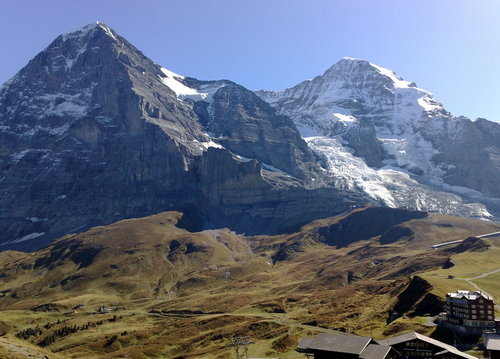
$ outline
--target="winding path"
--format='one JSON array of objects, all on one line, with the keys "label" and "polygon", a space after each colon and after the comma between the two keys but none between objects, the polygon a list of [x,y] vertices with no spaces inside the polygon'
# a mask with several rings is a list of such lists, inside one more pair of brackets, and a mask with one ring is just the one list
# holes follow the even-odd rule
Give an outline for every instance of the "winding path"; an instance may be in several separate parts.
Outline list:
[{"label": "winding path", "polygon": [[[500,272],[500,268],[495,270],[483,273],[477,276],[469,278],[458,278],[466,281],[471,285],[481,292],[487,295],[492,298],[494,298],[492,295],[485,291],[481,288],[475,283],[474,284],[473,280],[483,278],[488,276],[492,274]],[[496,309],[500,310],[500,304],[495,304]]]}]

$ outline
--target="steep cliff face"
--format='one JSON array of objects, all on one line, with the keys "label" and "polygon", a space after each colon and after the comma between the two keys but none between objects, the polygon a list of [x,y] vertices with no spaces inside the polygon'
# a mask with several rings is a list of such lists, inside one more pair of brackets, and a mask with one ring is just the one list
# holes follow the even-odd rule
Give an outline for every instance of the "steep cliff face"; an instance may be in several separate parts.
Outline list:
[{"label": "steep cliff face", "polygon": [[[406,207],[424,210],[436,210],[434,198],[439,197],[440,207],[462,215],[488,216],[487,210],[480,205],[458,204],[462,202],[480,202],[487,205],[490,211],[498,214],[500,163],[499,159],[500,143],[496,135],[500,129],[500,124],[481,119],[474,122],[464,117],[454,117],[428,92],[397,76],[394,72],[360,59],[345,58],[335,64],[322,75],[282,91],[257,91],[259,95],[281,113],[291,117],[312,149],[326,159],[334,182],[357,188],[370,197],[394,207]],[[351,177],[354,172],[363,172],[362,176]],[[402,192],[409,194],[402,200]]]},{"label": "steep cliff face", "polygon": [[203,153],[195,141],[203,142],[208,140],[190,107],[176,99],[175,93],[161,82],[162,73],[159,67],[104,24],[93,24],[68,34],[61,35],[1,89],[0,98],[2,156],[0,166],[3,179],[1,205],[2,240],[21,245],[35,238],[40,245],[57,236],[98,224],[150,212],[160,207],[168,207],[172,199],[183,200],[190,189],[185,177],[189,162],[194,156]]},{"label": "steep cliff face", "polygon": [[293,123],[288,117],[276,114],[274,109],[252,92],[236,84],[231,84],[222,88],[214,94],[213,101],[209,109],[211,114],[207,129],[219,143],[233,152],[248,158],[258,158],[261,162],[271,165],[300,178],[306,178],[305,174],[307,163],[315,160]]},{"label": "steep cliff face", "polygon": [[[290,186],[302,189],[312,186],[315,168],[314,157],[290,120],[280,115],[252,92],[229,81],[204,82],[183,77],[159,66],[104,24],[97,23],[60,36],[0,89],[0,225],[0,248],[36,249],[61,235],[125,218],[142,216],[169,209],[177,209],[206,216],[213,207],[219,222],[224,223],[224,205],[266,207],[266,191],[285,191]],[[215,147],[223,154],[215,157],[206,150]],[[275,232],[280,226],[277,221],[265,228]],[[244,219],[254,231],[259,231],[252,219]],[[218,193],[224,193],[225,200],[221,201]],[[204,217],[198,223],[210,223]],[[251,174],[251,179],[241,180]]]},{"label": "steep cliff face", "polygon": [[219,148],[209,148],[204,154],[196,159],[193,169],[196,177],[197,189],[196,201],[180,223],[191,230],[226,227],[248,235],[277,233],[293,230],[314,219],[322,218],[343,212],[367,202],[363,197],[351,192],[340,191],[332,187],[317,187],[304,186],[303,181],[287,173],[262,163],[255,159],[248,159]]},{"label": "steep cliff face", "polygon": [[444,182],[451,185],[471,188],[480,192],[488,197],[500,198],[500,124],[482,119],[472,121],[464,117],[460,117],[447,121],[443,121],[439,132],[433,135],[427,128],[422,130],[439,151],[432,159],[436,162],[449,164],[443,178]]}]

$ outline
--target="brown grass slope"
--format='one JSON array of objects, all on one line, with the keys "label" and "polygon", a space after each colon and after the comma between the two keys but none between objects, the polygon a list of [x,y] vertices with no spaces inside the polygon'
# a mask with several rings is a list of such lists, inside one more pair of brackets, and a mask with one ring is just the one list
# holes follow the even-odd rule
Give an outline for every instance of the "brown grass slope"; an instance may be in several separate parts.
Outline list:
[{"label": "brown grass slope", "polygon": [[[432,329],[420,325],[417,316],[439,310],[439,294],[435,284],[428,281],[428,274],[447,266],[454,258],[471,252],[463,243],[455,253],[452,249],[430,250],[433,244],[500,230],[500,225],[447,216],[389,209],[363,208],[335,217],[312,222],[295,233],[277,236],[246,237],[224,229],[192,233],[175,226],[183,214],[176,212],[167,212],[144,218],[121,221],[109,226],[94,228],[82,234],[67,236],[36,253],[0,252],[0,334],[31,333],[25,339],[71,358],[128,357],[138,358],[185,357],[226,358],[231,349],[225,346],[233,334],[250,335],[256,343],[251,348],[251,356],[294,357],[293,349],[299,337],[326,330],[338,330],[383,336],[416,329],[429,334]],[[101,304],[116,310],[106,314],[95,314]],[[72,314],[63,313],[80,304],[86,305]],[[492,249],[491,244],[484,249],[486,256]],[[469,248],[477,251],[478,243]]]}]

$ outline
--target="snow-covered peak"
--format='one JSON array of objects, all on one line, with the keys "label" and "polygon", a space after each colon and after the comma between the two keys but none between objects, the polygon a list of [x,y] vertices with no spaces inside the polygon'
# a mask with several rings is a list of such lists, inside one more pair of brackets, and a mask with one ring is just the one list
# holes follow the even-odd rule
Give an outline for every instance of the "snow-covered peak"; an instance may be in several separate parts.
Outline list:
[{"label": "snow-covered peak", "polygon": [[370,63],[370,65],[374,68],[382,75],[388,78],[393,82],[395,87],[401,88],[416,87],[415,85],[409,82],[404,80],[395,74],[395,72],[391,70]]},{"label": "snow-covered peak", "polygon": [[115,40],[117,40],[117,35],[115,31],[113,30],[108,26],[98,21],[96,23],[97,27],[98,27],[105,31],[106,34]]},{"label": "snow-covered peak", "polygon": [[[445,175],[454,169],[455,164],[439,160],[443,157],[441,142],[450,135],[455,136],[456,121],[433,96],[430,92],[419,88],[414,83],[404,80],[393,71],[362,59],[347,57],[335,63],[321,75],[281,91],[257,91],[259,95],[279,112],[292,118],[311,149],[324,159],[336,187],[364,192],[371,198],[390,206],[442,211],[450,213],[459,213],[486,218],[490,215],[481,205],[459,203],[462,195],[475,198],[470,189],[462,190],[455,186],[452,191],[444,182]],[[457,192],[459,196],[444,194],[451,191]]]},{"label": "snow-covered peak", "polygon": [[430,92],[417,88],[415,84],[404,80],[389,69],[373,64],[366,60],[347,57],[337,62],[322,74],[311,80],[306,80],[291,88],[281,91],[262,91],[258,94],[276,108],[279,112],[289,116],[293,119],[304,137],[308,137],[313,133],[331,137],[341,136],[346,141],[351,141],[368,128],[372,129],[374,140],[378,142],[389,156],[385,164],[406,169],[432,176],[438,176],[442,174],[441,168],[432,162],[432,158],[438,152],[433,146],[421,133],[424,128],[428,132],[431,127],[441,126],[442,121],[429,119],[447,118],[448,114],[439,102],[435,100]]},{"label": "snow-covered peak", "polygon": [[[331,74],[336,74],[340,72],[348,78],[355,75],[360,72],[372,75],[378,77],[381,81],[392,84],[394,88],[416,88],[416,84],[403,79],[391,70],[377,65],[363,59],[348,57],[344,57],[328,69],[323,76],[327,76]],[[425,93],[430,94],[429,92],[421,89],[418,89]]]},{"label": "snow-covered peak", "polygon": [[345,57],[328,69],[323,76],[328,82],[339,83],[341,87],[347,87],[354,88],[357,93],[356,97],[363,101],[369,105],[378,102],[373,98],[382,96],[396,105],[400,103],[405,107],[414,107],[423,114],[435,112],[444,114],[446,112],[441,104],[434,99],[432,93],[423,89],[417,87],[415,83],[404,80],[393,71],[365,60],[355,58]]},{"label": "snow-covered peak", "polygon": [[61,35],[63,41],[74,40],[78,40],[86,38],[92,34],[96,31],[101,30],[108,36],[114,40],[117,40],[117,35],[115,31],[105,24],[101,22],[97,21],[94,23],[92,23],[69,32]]},{"label": "snow-covered peak", "polygon": [[323,75],[318,76],[311,80],[306,80],[291,88],[280,91],[258,91],[260,96],[283,113],[290,116],[302,128],[312,127],[327,135],[344,127],[338,125],[340,115],[357,117],[362,114],[372,114],[373,123],[378,127],[386,127],[387,131],[381,128],[381,132],[402,133],[409,126],[416,125],[431,114],[447,115],[442,105],[436,101],[431,93],[417,87],[414,83],[404,80],[393,71],[361,59],[345,57],[326,70]]},{"label": "snow-covered peak", "polygon": [[113,61],[108,55],[104,55],[103,50],[123,44],[123,39],[119,39],[117,34],[108,26],[100,22],[95,22],[59,36],[27,65],[0,88],[0,102],[8,95],[13,98],[2,117],[0,123],[14,121],[18,113],[29,114],[29,123],[19,123],[14,126],[6,127],[2,130],[28,137],[41,133],[53,135],[61,137],[66,134],[73,122],[85,116],[99,105],[94,104],[93,92],[98,84],[95,77],[87,77],[94,69],[93,65],[96,61],[88,61],[101,56],[105,56],[106,60]]},{"label": "snow-covered peak", "polygon": [[350,62],[348,61],[357,62],[368,62],[367,60],[359,58],[350,57],[346,56],[347,57],[343,57],[340,61],[341,61]]}]

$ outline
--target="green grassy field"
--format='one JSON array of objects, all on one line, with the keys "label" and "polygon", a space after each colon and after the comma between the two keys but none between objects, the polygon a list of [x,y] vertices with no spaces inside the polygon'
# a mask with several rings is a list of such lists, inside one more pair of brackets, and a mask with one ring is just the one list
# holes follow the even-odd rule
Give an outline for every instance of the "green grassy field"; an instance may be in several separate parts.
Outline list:
[{"label": "green grassy field", "polygon": [[[500,303],[500,272],[494,273],[482,278],[472,279],[495,270],[500,270],[500,239],[493,238],[482,240],[489,246],[488,249],[481,252],[468,252],[457,254],[450,257],[455,266],[447,269],[440,269],[423,273],[421,276],[430,282],[434,287],[436,293],[442,296],[449,292],[455,291],[459,289],[470,290],[478,290],[466,280],[469,279],[483,290],[490,294],[495,298],[497,303]],[[447,279],[452,275],[455,279]]]}]

